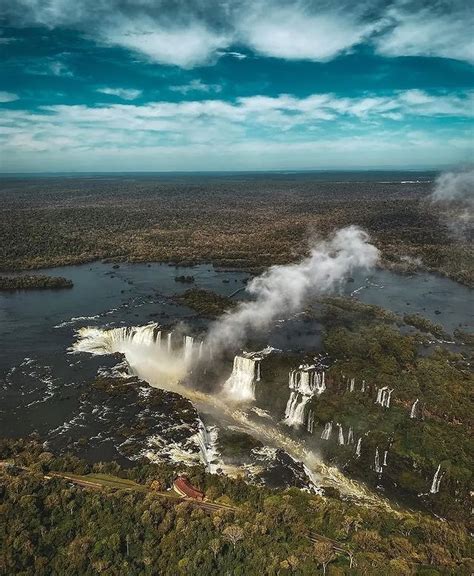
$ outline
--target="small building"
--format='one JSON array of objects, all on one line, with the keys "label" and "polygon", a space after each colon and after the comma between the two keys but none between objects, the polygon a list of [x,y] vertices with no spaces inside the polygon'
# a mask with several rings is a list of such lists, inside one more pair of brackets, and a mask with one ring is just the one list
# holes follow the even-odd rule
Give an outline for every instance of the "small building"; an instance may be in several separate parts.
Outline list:
[{"label": "small building", "polygon": [[183,497],[203,501],[206,495],[198,489],[191,485],[187,477],[183,476],[178,476],[175,480],[173,484],[174,490]]}]

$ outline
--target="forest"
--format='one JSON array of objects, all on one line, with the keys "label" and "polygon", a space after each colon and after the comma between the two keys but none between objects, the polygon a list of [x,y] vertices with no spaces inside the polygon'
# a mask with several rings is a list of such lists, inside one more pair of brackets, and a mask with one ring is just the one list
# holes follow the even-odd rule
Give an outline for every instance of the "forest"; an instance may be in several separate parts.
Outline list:
[{"label": "forest", "polygon": [[56,289],[73,288],[73,282],[69,279],[62,277],[56,277],[41,275],[16,275],[14,276],[0,276],[0,291],[32,290],[43,289]]},{"label": "forest", "polygon": [[11,271],[74,264],[103,259],[146,262],[155,261],[187,264],[210,262],[222,267],[259,271],[269,265],[290,262],[308,250],[308,239],[325,236],[340,227],[355,224],[366,229],[382,252],[384,266],[403,272],[418,269],[434,271],[472,286],[473,255],[468,241],[452,236],[436,209],[427,200],[432,184],[428,182],[411,183],[389,182],[331,182],[319,180],[309,174],[297,176],[236,176],[231,178],[198,176],[143,176],[136,178],[44,178],[40,179],[2,178],[0,182],[0,270]]},{"label": "forest", "polygon": [[[140,462],[124,469],[114,462],[88,463],[68,454],[59,457],[47,452],[39,442],[32,440],[1,440],[0,459],[11,461],[15,466],[0,466],[0,495],[3,527],[0,572],[4,574],[31,575],[95,574],[120,575],[207,576],[229,574],[245,576],[280,575],[311,576],[325,571],[328,576],[367,575],[407,576],[470,575],[474,568],[470,538],[465,528],[455,523],[446,523],[422,513],[383,508],[362,507],[340,499],[309,494],[293,488],[283,491],[253,487],[242,481],[223,476],[206,474],[201,467],[186,469],[191,481],[205,491],[209,500],[233,505],[235,510],[206,511],[186,501],[178,502],[148,492],[144,493],[118,489],[89,490],[54,477],[48,480],[43,477],[53,471],[86,474],[90,472],[120,476],[148,486],[154,481],[163,490],[170,487],[179,469],[168,466]],[[335,540],[344,552],[337,552],[317,535]]]}]

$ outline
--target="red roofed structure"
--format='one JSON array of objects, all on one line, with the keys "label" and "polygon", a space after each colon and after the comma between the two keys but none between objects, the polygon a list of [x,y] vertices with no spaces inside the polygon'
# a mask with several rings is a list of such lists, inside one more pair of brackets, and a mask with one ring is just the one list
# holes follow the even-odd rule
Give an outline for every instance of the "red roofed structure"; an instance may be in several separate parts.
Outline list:
[{"label": "red roofed structure", "polygon": [[205,494],[196,488],[192,486],[187,477],[183,476],[178,476],[175,480],[173,484],[175,491],[183,497],[195,499],[200,501],[204,500]]}]

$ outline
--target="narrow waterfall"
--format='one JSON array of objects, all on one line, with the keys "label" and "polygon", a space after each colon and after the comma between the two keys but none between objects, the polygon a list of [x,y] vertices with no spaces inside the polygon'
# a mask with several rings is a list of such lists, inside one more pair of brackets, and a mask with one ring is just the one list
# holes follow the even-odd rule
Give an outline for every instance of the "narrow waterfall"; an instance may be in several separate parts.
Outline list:
[{"label": "narrow waterfall", "polygon": [[231,396],[240,401],[247,401],[255,399],[255,390],[256,376],[260,374],[260,358],[253,358],[243,355],[238,355],[234,358],[232,374],[224,384],[224,391]]},{"label": "narrow waterfall", "polygon": [[377,392],[377,397],[375,403],[387,408],[389,408],[390,404],[391,397],[393,390],[394,389],[390,389],[390,391],[386,385],[385,387],[379,388]]},{"label": "narrow waterfall", "polygon": [[312,410],[310,410],[308,415],[307,426],[307,431],[312,434],[313,434],[314,430],[314,414]]},{"label": "narrow waterfall", "polygon": [[327,422],[329,423],[326,423],[323,431],[321,435],[321,439],[325,440],[329,440],[331,436],[332,432],[332,422]]},{"label": "narrow waterfall", "polygon": [[355,378],[351,378],[350,383],[350,392],[353,392],[355,387]]},{"label": "narrow waterfall", "polygon": [[339,445],[344,445],[345,443],[342,425],[338,423],[335,424],[338,426],[338,441]]},{"label": "narrow waterfall", "polygon": [[347,439],[347,444],[353,444],[354,442],[354,438],[353,431],[352,427],[350,427],[348,432]]},{"label": "narrow waterfall", "polygon": [[362,437],[360,437],[357,442],[356,449],[355,451],[356,457],[360,457],[361,453],[361,447]]},{"label": "narrow waterfall", "polygon": [[361,388],[361,392],[365,392],[365,387],[366,385],[365,380],[362,380]]},{"label": "narrow waterfall", "polygon": [[384,450],[383,466],[387,466],[387,459],[388,451],[386,450],[385,452]]},{"label": "narrow waterfall", "polygon": [[158,331],[156,335],[156,345],[159,350],[161,350],[161,343],[162,335],[161,331]]},{"label": "narrow waterfall", "polygon": [[304,422],[305,410],[306,405],[312,397],[310,396],[302,395],[295,391],[291,391],[290,395],[285,412],[285,416],[283,421],[286,425],[291,426],[297,427],[301,426]]},{"label": "narrow waterfall", "polygon": [[169,332],[167,336],[167,348],[168,354],[170,354],[172,349],[172,339],[171,341],[172,336],[172,332]]},{"label": "narrow waterfall", "polygon": [[199,361],[201,358],[202,360],[203,352],[203,341],[201,341],[199,345],[198,354]]},{"label": "narrow waterfall", "polygon": [[411,408],[410,417],[411,419],[415,419],[416,417],[416,408],[419,401],[418,397],[414,402]]},{"label": "narrow waterfall", "polygon": [[376,473],[381,474],[382,474],[383,470],[382,466],[380,464],[379,450],[377,446],[375,453],[374,464],[374,469]]},{"label": "narrow waterfall", "polygon": [[193,357],[194,343],[194,339],[190,336],[184,336],[183,347],[183,356],[185,365],[188,366],[192,361]]},{"label": "narrow waterfall", "polygon": [[431,494],[435,494],[439,492],[441,479],[442,481],[443,474],[440,473],[441,469],[441,464],[439,464],[437,469],[434,475],[431,486],[430,491]]}]

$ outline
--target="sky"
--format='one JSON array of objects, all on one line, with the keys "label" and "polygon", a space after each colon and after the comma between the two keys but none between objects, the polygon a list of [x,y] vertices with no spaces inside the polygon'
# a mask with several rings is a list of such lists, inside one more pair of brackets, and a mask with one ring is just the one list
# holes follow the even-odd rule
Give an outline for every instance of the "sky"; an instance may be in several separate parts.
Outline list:
[{"label": "sky", "polygon": [[474,10],[469,0],[359,0],[32,0],[10,0],[0,3],[0,172],[311,170],[344,169],[444,169],[473,162],[474,68]]}]

